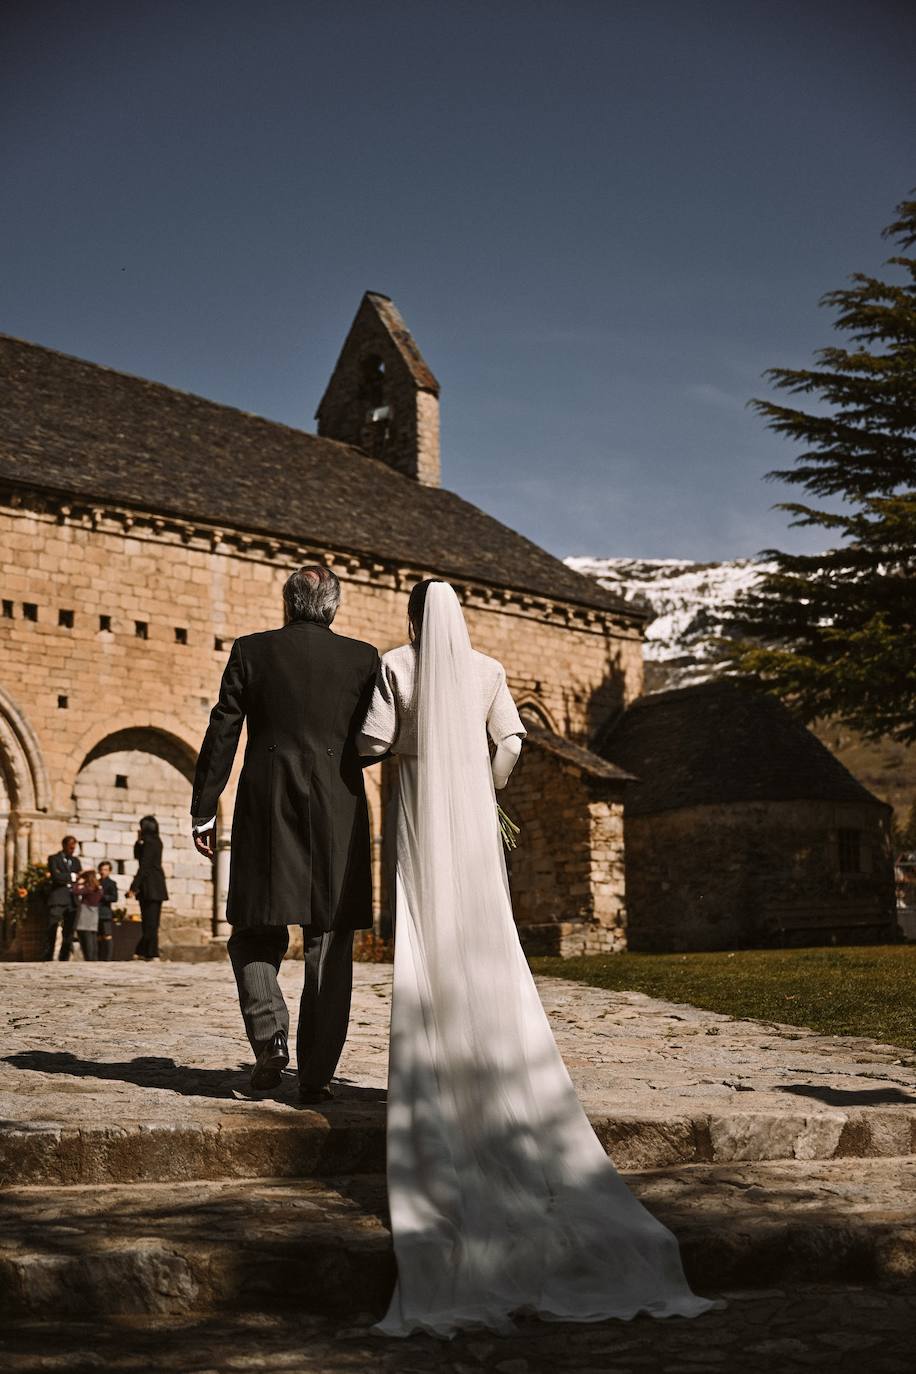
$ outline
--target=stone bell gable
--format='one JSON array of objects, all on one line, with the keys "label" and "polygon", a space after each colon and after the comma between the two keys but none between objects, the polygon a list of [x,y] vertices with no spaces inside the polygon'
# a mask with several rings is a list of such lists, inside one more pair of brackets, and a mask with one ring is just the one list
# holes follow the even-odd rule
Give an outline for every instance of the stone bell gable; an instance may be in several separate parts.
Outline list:
[{"label": "stone bell gable", "polygon": [[428,487],[441,485],[439,426],[439,384],[422,357],[400,313],[388,297],[376,292],[365,292],[317,411],[318,435],[350,444]]}]

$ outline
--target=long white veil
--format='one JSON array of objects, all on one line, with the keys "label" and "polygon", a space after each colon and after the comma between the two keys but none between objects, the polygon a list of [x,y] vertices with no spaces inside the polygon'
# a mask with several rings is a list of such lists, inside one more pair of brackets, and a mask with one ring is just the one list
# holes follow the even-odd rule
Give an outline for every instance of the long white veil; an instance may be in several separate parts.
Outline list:
[{"label": "long white veil", "polygon": [[509,1328],[509,1313],[522,1310],[564,1320],[592,1320],[641,1312],[692,1315],[711,1306],[687,1288],[675,1238],[636,1201],[610,1163],[582,1111],[554,1040],[519,943],[512,914],[474,656],[459,601],[449,584],[433,582],[428,589],[418,651],[418,753],[416,763],[402,758],[394,993],[388,1111],[388,1183],[399,1282],[388,1312],[376,1329],[394,1336],[420,1329],[444,1335],[469,1327]]}]

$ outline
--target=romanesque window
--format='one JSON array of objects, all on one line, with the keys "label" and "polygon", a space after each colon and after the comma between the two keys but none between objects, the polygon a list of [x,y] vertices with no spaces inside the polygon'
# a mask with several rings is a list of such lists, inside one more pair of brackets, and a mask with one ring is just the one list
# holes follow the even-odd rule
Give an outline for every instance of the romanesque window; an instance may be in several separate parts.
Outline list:
[{"label": "romanesque window", "polygon": [[2,602],[2,614],[4,618],[13,618],[14,610],[14,605],[12,601],[4,599]]},{"label": "romanesque window", "polygon": [[375,354],[368,354],[362,359],[359,398],[359,405],[363,417],[360,432],[359,445],[372,456],[381,458],[385,451],[391,426],[392,409],[386,394],[386,378],[384,362]]},{"label": "romanesque window", "polygon": [[110,632],[112,629],[112,617],[109,615],[99,615],[99,630],[102,632]]},{"label": "romanesque window", "polygon": [[127,789],[128,785],[128,779],[126,775],[120,774],[115,774],[115,787],[121,789]]},{"label": "romanesque window", "polygon": [[59,627],[71,629],[74,627],[74,611],[71,609],[59,609],[58,616],[58,623]]},{"label": "romanesque window", "polygon": [[59,709],[68,709],[68,696],[60,693],[57,698],[57,704]]},{"label": "romanesque window", "polygon": [[363,358],[361,366],[362,375],[361,380],[360,398],[364,412],[369,418],[375,418],[373,413],[385,406],[385,364],[376,354],[369,354]]},{"label": "romanesque window", "polygon": [[844,873],[861,873],[861,831],[853,828],[839,828],[837,833],[838,837],[838,858],[840,871]]},{"label": "romanesque window", "polygon": [[135,621],[135,637],[145,640],[148,638],[148,623],[144,621]]},{"label": "romanesque window", "polygon": [[551,729],[549,719],[541,706],[536,702],[529,699],[520,703],[519,708],[520,717],[526,726],[532,726],[536,728]]},{"label": "romanesque window", "polygon": [[38,618],[38,606],[34,603],[23,603],[23,616],[27,621],[37,622]]},{"label": "romanesque window", "polygon": [[186,628],[182,627],[175,627],[175,642],[182,645],[188,645],[188,632]]}]

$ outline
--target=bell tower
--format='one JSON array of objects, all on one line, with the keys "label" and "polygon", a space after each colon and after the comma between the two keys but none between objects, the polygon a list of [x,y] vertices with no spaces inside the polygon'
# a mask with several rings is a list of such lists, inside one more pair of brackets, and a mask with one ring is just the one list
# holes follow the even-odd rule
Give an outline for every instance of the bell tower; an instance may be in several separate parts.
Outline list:
[{"label": "bell tower", "polygon": [[439,384],[422,357],[399,311],[387,296],[373,292],[365,292],[316,413],[318,435],[351,444],[424,485],[439,486],[441,480],[439,430]]}]

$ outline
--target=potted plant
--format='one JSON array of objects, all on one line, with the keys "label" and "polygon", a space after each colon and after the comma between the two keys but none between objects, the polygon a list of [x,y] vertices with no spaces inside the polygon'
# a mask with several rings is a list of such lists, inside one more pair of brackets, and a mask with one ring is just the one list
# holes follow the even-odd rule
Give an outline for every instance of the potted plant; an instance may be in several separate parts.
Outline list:
[{"label": "potted plant", "polygon": [[20,961],[40,960],[43,956],[48,935],[47,895],[50,889],[50,873],[46,864],[30,864],[8,891],[4,903],[4,934],[7,945],[16,945]]}]

